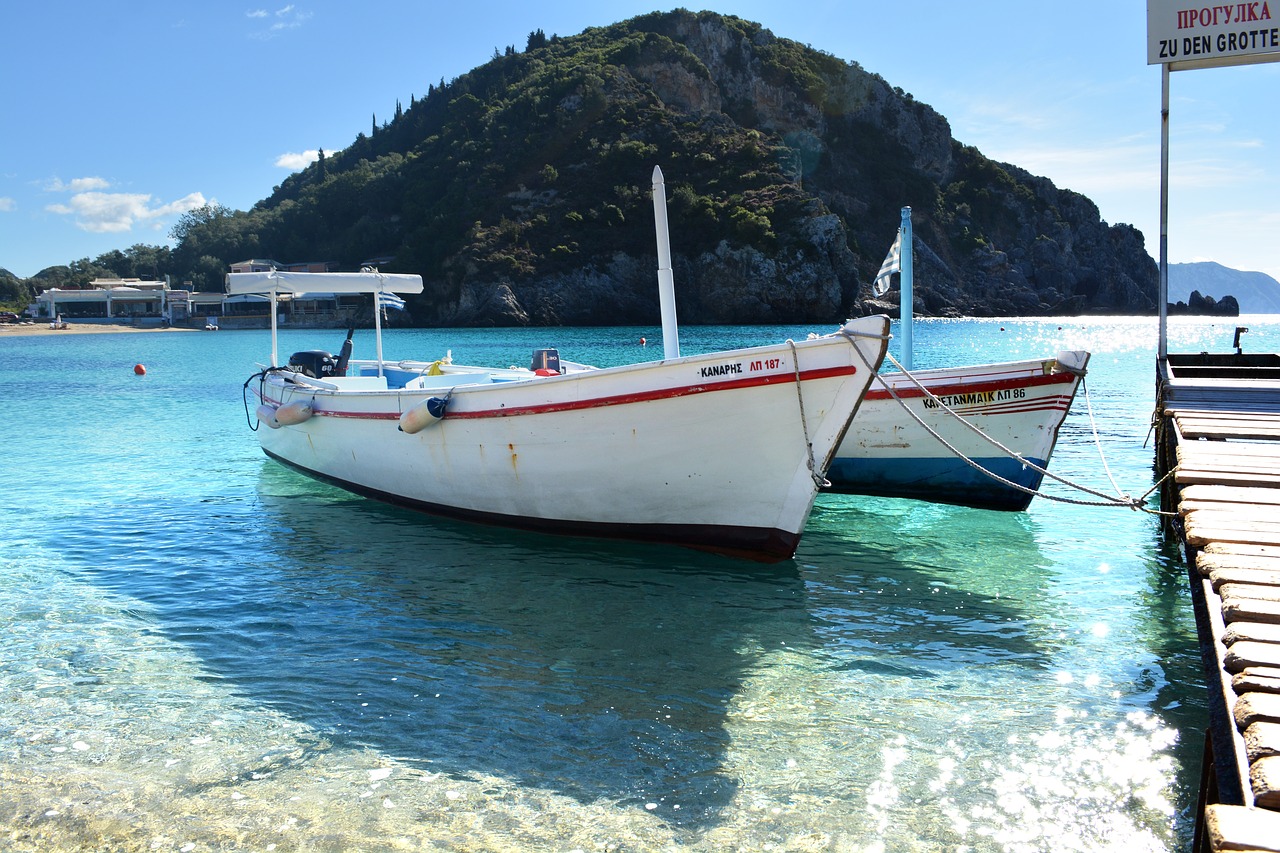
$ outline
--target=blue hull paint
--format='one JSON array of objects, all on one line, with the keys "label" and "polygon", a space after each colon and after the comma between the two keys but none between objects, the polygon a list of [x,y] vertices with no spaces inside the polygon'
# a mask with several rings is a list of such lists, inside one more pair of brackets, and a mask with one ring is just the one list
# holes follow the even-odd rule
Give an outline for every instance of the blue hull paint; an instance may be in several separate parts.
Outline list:
[{"label": "blue hull paint", "polygon": [[[1031,501],[1031,495],[1004,485],[954,457],[942,458],[916,458],[870,459],[836,458],[827,472],[831,492],[911,498],[983,508],[1017,511],[1025,510]],[[1039,488],[1042,476],[1039,472],[1004,456],[975,459],[982,467],[1006,479],[1032,490]],[[1044,468],[1045,460],[1030,458],[1032,463]]]}]

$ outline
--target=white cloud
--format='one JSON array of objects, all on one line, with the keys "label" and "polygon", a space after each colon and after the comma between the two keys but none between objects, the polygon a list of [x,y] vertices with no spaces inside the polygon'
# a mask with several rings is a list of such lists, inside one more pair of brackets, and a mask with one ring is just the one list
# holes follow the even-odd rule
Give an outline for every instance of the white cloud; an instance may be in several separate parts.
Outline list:
[{"label": "white cloud", "polygon": [[154,204],[150,194],[112,193],[90,191],[77,193],[69,198],[66,204],[51,204],[45,208],[51,212],[75,217],[75,225],[82,230],[93,233],[112,233],[129,231],[137,224],[153,221],[199,208],[207,203],[202,194],[195,192],[167,204]]},{"label": "white cloud", "polygon": [[254,10],[246,11],[246,17],[257,19],[265,18],[268,17],[268,11],[261,9]]},{"label": "white cloud", "polygon": [[291,152],[280,155],[275,161],[275,166],[295,171],[302,169],[319,159],[319,150],[307,150],[300,153]]},{"label": "white cloud", "polygon": [[106,189],[111,185],[107,180],[97,177],[74,178],[70,183],[65,183],[57,178],[52,179],[45,187],[46,191],[53,192],[82,192]]},{"label": "white cloud", "polygon": [[10,197],[0,197],[0,212],[10,212],[17,209],[17,205],[16,200]]},{"label": "white cloud", "polygon": [[274,16],[276,20],[267,28],[249,33],[250,37],[257,40],[268,40],[272,39],[284,31],[299,28],[313,16],[311,12],[298,10],[295,5],[291,4],[276,10],[273,14],[269,14],[264,10],[255,10],[247,14],[252,18],[264,20]]}]

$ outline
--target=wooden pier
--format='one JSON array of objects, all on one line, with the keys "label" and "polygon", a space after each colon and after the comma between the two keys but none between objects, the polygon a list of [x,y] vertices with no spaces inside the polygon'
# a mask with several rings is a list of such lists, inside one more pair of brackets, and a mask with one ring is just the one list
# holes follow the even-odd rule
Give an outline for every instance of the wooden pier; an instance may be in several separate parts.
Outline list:
[{"label": "wooden pier", "polygon": [[1237,354],[1170,355],[1158,365],[1157,410],[1157,473],[1165,479],[1161,493],[1163,509],[1176,514],[1165,527],[1184,544],[1209,691],[1209,716],[1194,851],[1280,851],[1280,354],[1243,355]]}]

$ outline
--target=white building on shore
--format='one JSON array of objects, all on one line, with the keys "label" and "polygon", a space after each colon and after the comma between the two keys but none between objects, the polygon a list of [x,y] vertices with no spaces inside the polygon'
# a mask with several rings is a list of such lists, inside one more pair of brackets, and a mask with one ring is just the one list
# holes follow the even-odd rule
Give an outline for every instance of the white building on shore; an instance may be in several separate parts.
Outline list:
[{"label": "white building on shore", "polygon": [[[100,278],[79,289],[50,288],[37,295],[31,312],[36,318],[71,322],[239,328],[266,327],[270,322],[269,298],[253,295],[228,295],[223,292],[196,292],[189,287],[172,290],[167,279],[162,281],[136,279]],[[301,327],[335,327],[348,324],[363,310],[367,310],[359,296],[316,293],[281,295],[278,306],[278,322]],[[252,259],[231,265],[231,272],[252,272],[276,269],[298,272],[327,272],[337,267],[331,263],[281,264],[272,260]]]},{"label": "white building on shore", "polygon": [[62,318],[79,321],[94,321],[137,322],[149,319],[160,322],[169,316],[168,310],[171,298],[180,291],[171,291],[167,281],[155,281],[136,279],[94,279],[87,288],[77,289],[52,288],[39,293],[35,302],[37,316],[46,319]]}]

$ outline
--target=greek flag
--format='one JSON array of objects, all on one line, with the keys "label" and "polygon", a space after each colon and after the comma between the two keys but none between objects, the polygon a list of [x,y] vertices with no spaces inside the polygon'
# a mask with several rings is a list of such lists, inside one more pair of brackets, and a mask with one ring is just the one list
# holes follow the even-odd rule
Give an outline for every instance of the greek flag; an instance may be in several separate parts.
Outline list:
[{"label": "greek flag", "polygon": [[391,293],[377,293],[377,303],[380,308],[392,308],[398,310],[405,310],[406,304],[403,299]]},{"label": "greek flag", "polygon": [[882,296],[889,290],[892,274],[900,271],[900,261],[901,229],[899,229],[894,241],[887,254],[873,283],[873,292],[876,297]]}]

